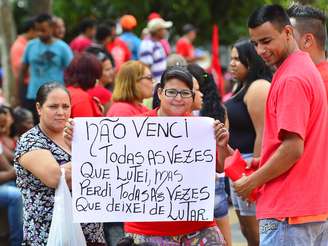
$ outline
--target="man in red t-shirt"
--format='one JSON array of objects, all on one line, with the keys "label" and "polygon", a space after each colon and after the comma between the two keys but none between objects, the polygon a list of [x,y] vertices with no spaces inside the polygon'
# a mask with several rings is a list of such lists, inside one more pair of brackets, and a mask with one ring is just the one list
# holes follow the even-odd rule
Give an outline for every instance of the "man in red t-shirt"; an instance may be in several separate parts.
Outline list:
[{"label": "man in red t-shirt", "polygon": [[106,44],[105,48],[106,48],[109,53],[113,56],[115,63],[116,70],[119,70],[120,66],[125,62],[131,59],[132,54],[131,53],[128,47],[125,42],[118,37],[116,37],[116,24],[113,22],[107,22],[108,28],[110,28],[111,32],[111,34],[110,38]]},{"label": "man in red t-shirt", "polygon": [[256,187],[258,190],[256,215],[260,222],[260,246],[279,246],[285,243],[289,245],[326,245],[328,240],[328,153],[325,148],[328,144],[328,110],[326,96],[321,76],[308,54],[299,50],[293,35],[293,28],[290,23],[288,15],[280,5],[266,5],[253,12],[248,21],[249,33],[258,53],[268,65],[276,66],[277,69],[273,78],[266,105],[265,123],[264,130],[260,165],[257,171],[248,176],[244,175],[232,185],[241,197],[246,199]]},{"label": "man in red t-shirt", "polygon": [[[30,18],[23,23],[22,31],[23,33],[17,37],[17,38],[12,45],[10,49],[10,58],[11,66],[14,77],[16,83],[19,83],[18,82],[19,74],[22,64],[23,57],[25,49],[29,40],[36,38],[38,34],[36,28],[35,22],[35,18]],[[17,85],[16,97],[20,98],[20,100],[24,100],[26,93],[28,81],[29,80],[28,73],[24,78],[24,83],[25,84],[21,85],[20,91],[18,91],[18,84]]]},{"label": "man in red t-shirt", "polygon": [[177,42],[176,45],[176,53],[182,56],[186,59],[186,61],[190,63],[194,62],[199,59],[195,56],[193,44],[192,44],[196,38],[197,32],[196,28],[193,25],[189,24],[187,24],[182,27],[183,35]]},{"label": "man in red t-shirt", "polygon": [[93,39],[96,33],[96,21],[92,19],[85,19],[81,21],[80,26],[80,32],[79,36],[78,36],[71,41],[70,46],[73,51],[74,52],[78,53],[82,52],[91,45]]},{"label": "man in red t-shirt", "polygon": [[328,99],[328,61],[326,60],[325,47],[327,36],[326,17],[325,13],[319,10],[312,7],[298,4],[293,4],[287,11],[291,22],[294,28],[294,36],[298,44],[299,48],[303,51],[308,52],[312,60],[316,65],[323,79]]}]

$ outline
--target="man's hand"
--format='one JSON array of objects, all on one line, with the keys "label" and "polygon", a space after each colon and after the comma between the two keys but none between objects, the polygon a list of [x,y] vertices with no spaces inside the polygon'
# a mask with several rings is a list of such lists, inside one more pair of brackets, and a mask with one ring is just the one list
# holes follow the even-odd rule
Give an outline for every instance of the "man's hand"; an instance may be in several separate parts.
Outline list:
[{"label": "man's hand", "polygon": [[242,177],[233,183],[233,187],[239,196],[244,200],[249,200],[249,197],[252,191],[256,188],[257,188],[256,184],[252,180],[251,175],[249,176],[245,176],[247,175],[243,174]]},{"label": "man's hand", "polygon": [[259,157],[255,158],[257,157],[250,159],[246,161],[247,165],[246,164],[246,169],[250,169],[257,170],[259,167],[260,159]]}]

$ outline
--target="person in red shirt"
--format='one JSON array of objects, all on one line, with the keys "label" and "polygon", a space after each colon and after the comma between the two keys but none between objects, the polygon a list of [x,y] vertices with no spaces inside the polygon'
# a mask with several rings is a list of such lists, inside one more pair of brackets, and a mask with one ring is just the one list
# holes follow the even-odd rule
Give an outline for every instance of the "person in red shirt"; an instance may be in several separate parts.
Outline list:
[{"label": "person in red shirt", "polygon": [[110,28],[111,32],[111,34],[110,38],[106,44],[106,48],[109,53],[113,56],[115,62],[116,70],[118,71],[121,65],[125,62],[131,59],[132,55],[126,43],[118,37],[116,35],[116,23],[112,22],[107,22],[106,25]]},{"label": "person in red shirt", "polygon": [[104,109],[105,114],[108,110],[110,106],[112,97],[112,93],[108,87],[112,88],[114,84],[115,74],[115,70],[114,61],[112,57],[109,53],[101,51],[100,49],[87,49],[86,51],[90,53],[95,55],[102,65],[102,75],[98,81],[98,83],[92,88],[88,90],[89,95],[92,97],[97,97],[104,108]]},{"label": "person in red shirt", "polygon": [[196,38],[197,32],[196,28],[193,25],[189,24],[187,24],[182,27],[183,35],[177,42],[176,45],[176,53],[183,56],[189,64],[190,63],[194,62],[199,59],[195,56],[193,44],[192,44]]},{"label": "person in red shirt", "polygon": [[[308,54],[299,50],[296,41],[293,36],[293,30],[288,15],[280,5],[265,5],[252,13],[248,21],[249,33],[257,52],[267,65],[276,66],[277,70],[274,75],[266,104],[265,121],[261,156],[258,170],[248,176],[244,175],[234,183],[235,190],[242,198],[247,199],[253,190],[257,188],[256,215],[259,220],[260,246],[279,246],[285,243],[289,245],[326,245],[328,240],[328,164],[328,153],[324,147],[328,145],[328,109],[325,91],[321,76]],[[224,151],[225,155],[231,151],[227,145]]]},{"label": "person in red shirt", "polygon": [[[17,37],[17,38],[12,45],[10,49],[10,55],[11,67],[14,77],[15,81],[18,83],[19,74],[22,64],[23,55],[28,41],[37,37],[37,32],[35,22],[35,18],[31,18],[27,20],[26,20],[23,25],[22,30],[23,33]],[[26,94],[28,79],[29,79],[27,74],[24,79],[24,83],[22,86],[21,91],[17,92],[16,96],[22,99],[24,99]]]},{"label": "person in red shirt", "polygon": [[92,97],[88,94],[87,90],[92,88],[95,86],[97,79],[101,78],[102,72],[102,68],[101,64],[93,54],[85,53],[76,54],[74,58],[69,66],[65,72],[65,84],[70,94],[71,100],[71,117],[95,117],[103,115],[102,109],[98,98]]},{"label": "person in red shirt", "polygon": [[96,33],[96,23],[94,20],[90,19],[85,19],[81,21],[80,26],[80,34],[75,38],[71,41],[70,46],[73,52],[78,53],[83,51],[90,46],[94,37]]},{"label": "person in red shirt", "polygon": [[148,67],[142,63],[138,61],[128,61],[122,65],[116,77],[114,90],[113,93],[113,103],[108,112],[106,116],[130,116],[139,115],[148,111],[148,108],[142,104],[143,99],[150,98],[152,95],[153,83],[153,79],[150,71]]},{"label": "person in red shirt", "polygon": [[287,11],[294,29],[294,36],[298,44],[299,48],[303,51],[308,52],[312,60],[316,65],[323,79],[325,86],[327,97],[328,100],[328,61],[326,60],[325,47],[327,36],[326,17],[325,13],[321,11],[310,6],[306,6],[298,4],[293,4]]}]

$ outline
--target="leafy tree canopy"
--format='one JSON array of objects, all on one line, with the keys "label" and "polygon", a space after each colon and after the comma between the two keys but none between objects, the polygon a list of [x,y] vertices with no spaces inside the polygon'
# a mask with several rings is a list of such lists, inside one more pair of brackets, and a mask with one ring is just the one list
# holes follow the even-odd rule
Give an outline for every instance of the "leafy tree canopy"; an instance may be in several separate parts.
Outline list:
[{"label": "leafy tree canopy", "polygon": [[[192,23],[199,29],[197,43],[202,44],[210,42],[212,29],[213,24],[218,24],[220,32],[220,39],[222,44],[230,44],[242,37],[248,35],[246,24],[249,14],[256,8],[264,4],[277,3],[287,7],[291,4],[291,1],[285,0],[207,0],[203,1],[195,0],[134,0],[127,1],[117,0],[74,0],[70,1],[64,0],[53,0],[53,14],[63,18],[66,23],[68,33],[66,39],[69,40],[77,34],[79,21],[86,17],[91,17],[96,19],[100,22],[108,20],[118,20],[121,15],[128,14],[133,14],[137,19],[139,23],[135,33],[140,34],[142,30],[146,25],[148,15],[152,12],[157,12],[166,20],[170,20],[174,22],[174,26],[171,31],[171,38],[181,34],[181,27],[187,23]],[[33,0],[16,0],[15,16],[19,24],[23,16],[27,15],[33,7]],[[300,2],[318,7],[327,12],[327,0],[302,0]],[[19,9],[19,5],[25,5]]]}]

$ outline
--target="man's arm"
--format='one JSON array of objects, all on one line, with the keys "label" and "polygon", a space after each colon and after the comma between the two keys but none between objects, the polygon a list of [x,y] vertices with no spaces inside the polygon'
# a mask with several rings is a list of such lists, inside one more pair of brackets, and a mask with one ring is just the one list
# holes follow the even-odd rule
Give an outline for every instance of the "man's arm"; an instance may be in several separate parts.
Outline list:
[{"label": "man's arm", "polygon": [[282,143],[264,165],[255,172],[249,176],[244,176],[238,180],[233,185],[236,191],[242,198],[246,199],[255,188],[259,187],[272,180],[278,177],[288,171],[301,157],[303,153],[304,147],[304,140],[297,134],[289,132],[282,130],[280,135],[280,139],[282,139]]},{"label": "man's arm", "polygon": [[27,74],[28,69],[28,65],[24,63],[22,63],[21,66],[18,77],[16,90],[15,94],[16,98],[16,105],[20,105],[20,91],[22,90],[24,82],[25,75]]}]

